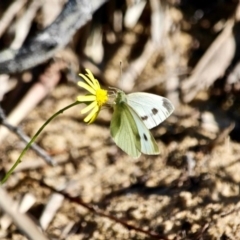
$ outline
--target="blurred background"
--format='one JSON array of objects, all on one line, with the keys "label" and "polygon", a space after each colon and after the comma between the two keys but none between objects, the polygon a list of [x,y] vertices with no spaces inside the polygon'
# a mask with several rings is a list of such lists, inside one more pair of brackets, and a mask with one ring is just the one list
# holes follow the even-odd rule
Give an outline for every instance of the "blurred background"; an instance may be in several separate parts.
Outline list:
[{"label": "blurred background", "polygon": [[109,126],[113,109],[104,108],[95,122],[86,126],[80,113],[82,106],[76,106],[66,111],[47,126],[10,177],[0,189],[0,239],[182,239],[240,239],[239,197],[240,169],[240,56],[239,52],[240,34],[240,3],[236,0],[205,1],[201,0],[97,0],[10,0],[0,2],[0,180],[4,177],[30,139],[47,119],[60,109],[74,102],[77,96],[86,93],[76,85],[80,78],[78,73],[85,73],[86,68],[90,69],[104,88],[117,87],[128,93],[138,91],[154,93],[169,98],[175,107],[174,114],[152,132],[161,150],[160,156],[142,156],[138,159],[132,159],[119,149],[110,137]]}]

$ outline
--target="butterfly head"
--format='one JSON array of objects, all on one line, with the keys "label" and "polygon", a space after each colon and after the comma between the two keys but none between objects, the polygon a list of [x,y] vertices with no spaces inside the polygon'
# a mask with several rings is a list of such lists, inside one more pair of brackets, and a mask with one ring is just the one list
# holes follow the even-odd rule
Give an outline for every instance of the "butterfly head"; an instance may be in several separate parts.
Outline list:
[{"label": "butterfly head", "polygon": [[112,90],[108,91],[108,93],[109,101],[107,102],[111,105],[117,105],[127,101],[127,98],[125,93],[121,90],[117,88],[111,87],[109,88]]}]

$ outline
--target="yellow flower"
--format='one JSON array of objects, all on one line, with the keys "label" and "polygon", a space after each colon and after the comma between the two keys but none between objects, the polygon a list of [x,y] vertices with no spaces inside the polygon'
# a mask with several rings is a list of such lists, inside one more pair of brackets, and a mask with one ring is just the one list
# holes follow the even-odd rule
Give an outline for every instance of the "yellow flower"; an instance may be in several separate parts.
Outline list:
[{"label": "yellow flower", "polygon": [[87,103],[85,102],[89,102],[89,105],[82,110],[81,113],[84,114],[90,111],[92,111],[84,118],[84,122],[91,123],[96,119],[100,111],[102,106],[108,101],[108,95],[106,90],[102,89],[97,79],[96,80],[92,73],[89,69],[86,69],[87,74],[83,75],[84,74],[79,74],[85,81],[86,82],[79,81],[78,84],[81,87],[87,90],[90,94],[83,96],[79,96],[77,97],[77,101]]}]

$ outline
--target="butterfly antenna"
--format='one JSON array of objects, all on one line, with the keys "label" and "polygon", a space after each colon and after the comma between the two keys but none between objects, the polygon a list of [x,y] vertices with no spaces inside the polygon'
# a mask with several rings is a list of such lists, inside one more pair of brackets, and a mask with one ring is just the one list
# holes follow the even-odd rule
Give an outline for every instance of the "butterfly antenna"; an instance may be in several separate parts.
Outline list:
[{"label": "butterfly antenna", "polygon": [[119,65],[120,63],[120,80],[122,76],[122,61],[120,61]]},{"label": "butterfly antenna", "polygon": [[[117,85],[122,86],[122,80],[123,82],[122,77],[122,62],[121,60],[119,64],[120,66],[120,84]],[[122,90],[122,89],[121,88],[121,90]]]}]

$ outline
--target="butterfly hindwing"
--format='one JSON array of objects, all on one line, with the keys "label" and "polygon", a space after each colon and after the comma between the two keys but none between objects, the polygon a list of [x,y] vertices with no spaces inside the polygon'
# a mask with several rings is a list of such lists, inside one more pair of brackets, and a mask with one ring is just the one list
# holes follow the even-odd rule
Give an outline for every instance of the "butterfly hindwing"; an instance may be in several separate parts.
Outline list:
[{"label": "butterfly hindwing", "polygon": [[123,102],[115,105],[113,114],[110,126],[110,129],[111,135],[118,146],[129,155],[136,158],[140,156],[141,152],[140,153],[141,146],[140,139],[137,126],[131,113],[128,107],[125,102]]},{"label": "butterfly hindwing", "polygon": [[129,105],[128,107],[129,109],[133,118],[137,126],[139,137],[140,135],[141,151],[142,153],[150,155],[155,155],[160,153],[159,150],[158,146],[154,138],[151,133],[138,115]]},{"label": "butterfly hindwing", "polygon": [[139,92],[137,93],[132,93],[127,95],[127,102],[129,106],[133,109],[142,120],[148,129],[150,129],[158,125],[162,122],[168,117],[170,116],[174,109],[174,107],[171,102],[167,99],[163,97],[157,95],[146,93]]}]

